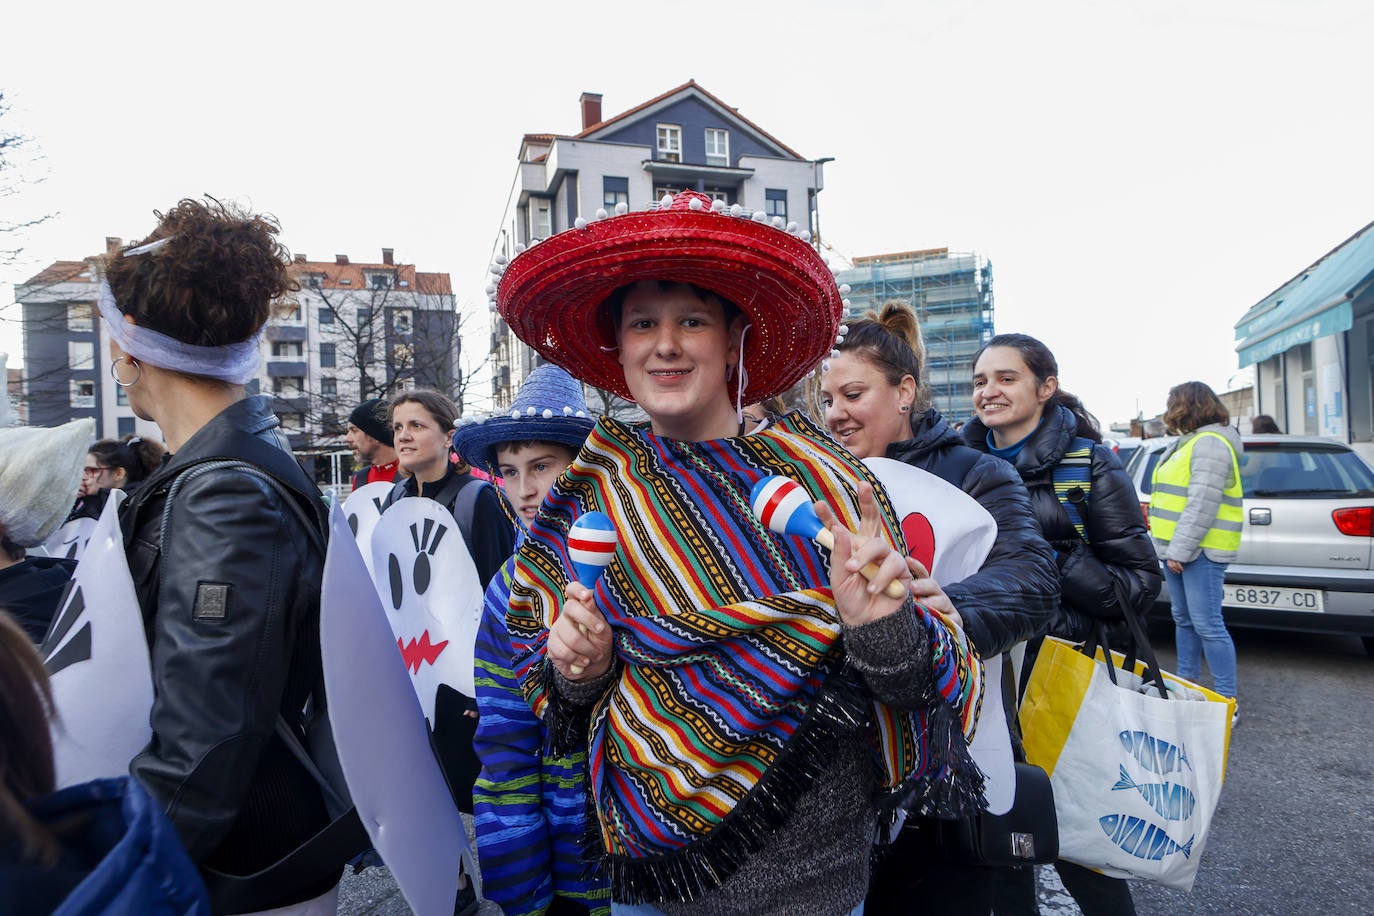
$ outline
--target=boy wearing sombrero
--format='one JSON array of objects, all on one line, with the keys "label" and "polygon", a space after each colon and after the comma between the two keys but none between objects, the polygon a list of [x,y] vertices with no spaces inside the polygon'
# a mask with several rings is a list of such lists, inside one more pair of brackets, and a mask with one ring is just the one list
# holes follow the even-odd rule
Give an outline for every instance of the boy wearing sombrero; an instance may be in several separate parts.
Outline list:
[{"label": "boy wearing sombrero", "polygon": [[[473,791],[475,820],[484,896],[500,905],[506,916],[608,914],[609,890],[605,878],[587,873],[580,848],[586,831],[585,748],[565,754],[546,754],[547,733],[524,699],[518,680],[511,670],[512,647],[505,620],[514,568],[514,556],[489,585],[475,649],[478,722],[473,746],[482,767]],[[530,372],[508,413],[458,427],[453,436],[454,449],[464,461],[502,481],[504,493],[523,538],[556,478],[570,465],[593,426],[580,384],[558,366],[543,365]]]},{"label": "boy wearing sombrero", "polygon": [[[599,853],[610,874],[614,913],[850,913],[863,904],[877,819],[905,802],[950,815],[974,807],[980,777],[964,746],[981,690],[977,661],[959,630],[907,598],[891,599],[882,590],[891,582],[911,583],[890,504],[863,464],[796,412],[746,434],[741,407],[781,393],[815,368],[836,341],[843,306],[831,273],[810,245],[764,220],[728,214],[704,195],[684,191],[651,211],[601,218],[538,243],[509,262],[497,286],[497,307],[517,336],[583,381],[636,401],[650,420],[636,427],[603,416],[568,471],[555,483],[516,557],[507,623],[516,653],[513,668],[556,748],[586,743]],[[773,534],[749,508],[753,484],[772,473],[791,477],[818,499],[815,510],[837,539],[832,555],[797,537]],[[608,515],[620,536],[615,555],[593,591],[569,580],[569,524],[592,509]],[[871,581],[859,573],[868,563],[878,567]]]}]

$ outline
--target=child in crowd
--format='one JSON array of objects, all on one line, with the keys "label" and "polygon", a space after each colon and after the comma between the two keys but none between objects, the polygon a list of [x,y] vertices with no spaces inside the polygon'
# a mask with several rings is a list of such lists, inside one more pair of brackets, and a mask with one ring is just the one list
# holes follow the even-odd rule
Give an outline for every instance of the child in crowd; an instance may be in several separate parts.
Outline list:
[{"label": "child in crowd", "polygon": [[[499,904],[507,916],[530,914],[609,914],[609,892],[605,880],[586,876],[579,847],[585,832],[585,753],[545,755],[546,731],[526,702],[512,667],[513,652],[505,621],[514,565],[513,556],[489,585],[476,648],[478,722],[474,746],[482,766],[473,794],[484,895]],[[460,427],[453,436],[454,449],[475,469],[485,469],[502,482],[523,538],[554,481],[572,462],[594,424],[588,416],[581,386],[562,369],[546,364],[535,369],[523,384],[509,414]]]}]

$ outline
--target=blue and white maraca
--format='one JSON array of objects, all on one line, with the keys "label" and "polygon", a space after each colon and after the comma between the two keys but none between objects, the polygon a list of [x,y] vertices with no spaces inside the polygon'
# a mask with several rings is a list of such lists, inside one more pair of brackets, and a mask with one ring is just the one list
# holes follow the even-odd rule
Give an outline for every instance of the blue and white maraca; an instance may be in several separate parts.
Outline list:
[{"label": "blue and white maraca", "polygon": [[[613,523],[604,513],[594,511],[584,513],[570,525],[568,537],[568,550],[575,579],[586,588],[592,588],[614,557],[618,542],[618,535]],[[579,675],[585,670],[581,665],[570,665],[571,673]],[[586,630],[579,626],[587,636]]]},{"label": "blue and white maraca", "polygon": [[[755,514],[770,530],[782,534],[808,538],[828,550],[834,550],[834,535],[822,525],[814,510],[810,494],[796,481],[777,475],[770,475],[759,480],[751,490],[751,507]],[[899,581],[893,579],[883,591],[887,596],[896,599],[905,598],[906,590]],[[861,573],[870,581],[879,573],[879,567],[872,562],[862,568]]]}]

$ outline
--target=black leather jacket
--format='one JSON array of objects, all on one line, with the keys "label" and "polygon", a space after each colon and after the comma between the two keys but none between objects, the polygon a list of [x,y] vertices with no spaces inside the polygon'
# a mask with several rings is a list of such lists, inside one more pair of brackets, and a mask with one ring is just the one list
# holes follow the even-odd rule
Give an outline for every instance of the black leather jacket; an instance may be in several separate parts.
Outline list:
[{"label": "black leather jacket", "polygon": [[[1095,621],[1118,622],[1122,620],[1119,595],[1141,614],[1146,612],[1161,588],[1162,578],[1155,550],[1143,521],[1135,488],[1110,447],[1098,443],[1092,451],[1091,482],[1084,521],[1088,544],[1080,538],[1053,489],[1052,469],[1062,460],[1076,434],[1076,417],[1069,409],[1060,405],[1049,411],[1015,458],[1015,465],[1027,487],[1038,526],[1055,551],[1062,596],[1050,633],[1076,642],[1089,636]],[[962,433],[968,445],[987,452],[987,428],[975,418],[966,423]]]},{"label": "black leather jacket", "polygon": [[992,515],[998,526],[998,536],[988,557],[977,573],[957,583],[940,583],[963,620],[964,628],[983,658],[1007,652],[1014,644],[1045,634],[1060,599],[1052,551],[1036,527],[1026,490],[1009,463],[969,449],[934,408],[912,419],[913,438],[890,445],[885,456],[928,471],[965,491]]},{"label": "black leather jacket", "polygon": [[[120,510],[125,546],[150,645],[155,696],[151,714],[152,740],[130,763],[130,771],[165,809],[193,861],[229,874],[246,875],[271,864],[329,822],[318,787],[273,731],[280,712],[293,725],[300,722],[302,706],[320,679],[319,606],[323,559],[299,516],[272,485],[250,472],[229,468],[203,469],[180,488],[162,527],[169,487],[180,473],[211,458],[239,459],[266,471],[288,487],[306,515],[323,527],[324,511],[317,490],[287,449],[265,397],[257,396],[230,405],[187,441]],[[328,890],[338,871],[304,888],[283,888],[283,904]]]}]

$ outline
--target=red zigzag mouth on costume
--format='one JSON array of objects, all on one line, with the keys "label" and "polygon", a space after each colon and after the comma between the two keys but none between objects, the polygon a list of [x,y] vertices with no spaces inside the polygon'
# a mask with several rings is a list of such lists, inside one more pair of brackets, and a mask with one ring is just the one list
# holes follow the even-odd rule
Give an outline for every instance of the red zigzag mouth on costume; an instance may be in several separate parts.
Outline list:
[{"label": "red zigzag mouth on costume", "polygon": [[435,644],[431,644],[428,631],[424,631],[418,641],[413,638],[405,645],[399,637],[397,643],[407,669],[413,674],[418,674],[422,663],[433,665],[439,656],[448,644],[448,640]]}]

